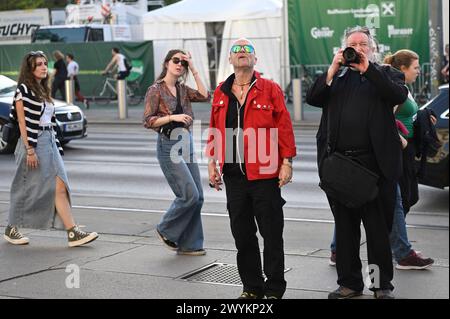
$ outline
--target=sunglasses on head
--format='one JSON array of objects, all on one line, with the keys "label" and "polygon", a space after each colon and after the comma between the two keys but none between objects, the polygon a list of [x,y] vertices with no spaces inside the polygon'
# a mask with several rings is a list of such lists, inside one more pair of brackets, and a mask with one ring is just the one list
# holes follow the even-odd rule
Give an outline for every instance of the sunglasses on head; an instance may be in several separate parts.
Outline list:
[{"label": "sunglasses on head", "polygon": [[35,55],[40,56],[44,56],[44,52],[39,50],[40,51],[31,51],[29,52],[29,56],[37,56]]},{"label": "sunglasses on head", "polygon": [[248,44],[246,45],[239,45],[237,44],[232,46],[230,52],[234,53],[238,53],[242,51],[243,48],[244,50],[244,52],[247,53],[254,53],[255,50],[253,46]]},{"label": "sunglasses on head", "polygon": [[181,61],[181,65],[186,68],[188,67],[189,63],[185,60],[183,60],[177,57],[174,57],[170,60],[175,64],[179,64]]},{"label": "sunglasses on head", "polygon": [[359,32],[363,33],[370,37],[371,37],[370,29],[367,27],[362,27],[359,26],[355,27],[347,29],[345,33],[346,37],[347,37],[354,33]]}]

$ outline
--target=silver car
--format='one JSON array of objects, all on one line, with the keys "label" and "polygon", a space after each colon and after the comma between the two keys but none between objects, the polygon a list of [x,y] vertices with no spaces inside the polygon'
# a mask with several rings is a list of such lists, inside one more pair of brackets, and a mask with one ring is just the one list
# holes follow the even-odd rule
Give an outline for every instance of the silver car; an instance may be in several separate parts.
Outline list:
[{"label": "silver car", "polygon": [[[56,129],[58,138],[63,145],[67,144],[70,140],[83,138],[87,136],[87,120],[82,110],[78,106],[54,99],[57,128]],[[2,140],[2,128],[9,120],[9,115],[15,91],[17,86],[17,82],[5,76],[0,75],[0,154],[13,153],[17,142],[8,144]]]}]

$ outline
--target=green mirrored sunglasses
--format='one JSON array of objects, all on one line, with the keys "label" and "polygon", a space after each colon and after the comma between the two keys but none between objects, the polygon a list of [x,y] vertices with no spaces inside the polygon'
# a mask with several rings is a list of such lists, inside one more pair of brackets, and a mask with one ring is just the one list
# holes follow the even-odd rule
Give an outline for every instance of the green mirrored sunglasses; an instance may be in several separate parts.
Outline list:
[{"label": "green mirrored sunglasses", "polygon": [[233,45],[230,51],[233,53],[238,53],[242,51],[243,48],[244,50],[244,52],[247,53],[254,53],[255,50],[253,46],[251,45]]}]

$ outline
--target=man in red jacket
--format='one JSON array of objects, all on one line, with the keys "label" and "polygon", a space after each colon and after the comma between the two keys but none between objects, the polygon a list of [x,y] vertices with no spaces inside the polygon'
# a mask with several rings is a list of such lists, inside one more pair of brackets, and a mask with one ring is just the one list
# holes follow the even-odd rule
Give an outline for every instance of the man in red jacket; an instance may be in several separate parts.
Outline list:
[{"label": "man in red jacket", "polygon": [[[234,69],[234,73],[218,86],[214,93],[211,115],[207,154],[209,161],[208,169],[210,186],[219,190],[222,183],[217,163],[219,163],[226,188],[227,204],[231,225],[231,229],[237,249],[237,265],[243,285],[243,292],[239,299],[281,298],[286,290],[286,282],[284,278],[283,217],[283,206],[285,202],[281,195],[281,188],[292,180],[292,159],[296,154],[296,150],[291,119],[285,105],[282,91],[276,83],[263,78],[254,69],[257,60],[254,47],[248,39],[238,39],[231,47],[229,59]],[[264,241],[264,271],[268,280],[264,281],[257,235],[257,226]]]}]

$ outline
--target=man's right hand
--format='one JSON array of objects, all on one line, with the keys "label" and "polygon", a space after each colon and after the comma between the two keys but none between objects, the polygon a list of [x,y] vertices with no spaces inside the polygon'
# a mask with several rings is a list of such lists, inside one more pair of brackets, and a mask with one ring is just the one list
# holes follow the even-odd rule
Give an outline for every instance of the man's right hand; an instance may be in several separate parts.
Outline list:
[{"label": "man's right hand", "polygon": [[332,80],[334,76],[338,71],[344,60],[342,52],[344,51],[343,49],[339,49],[335,56],[334,57],[332,62],[328,70],[327,75],[326,83],[328,83]]},{"label": "man's right hand", "polygon": [[214,161],[210,161],[208,164],[209,183],[211,187],[213,187],[218,191],[219,191],[223,188],[220,187],[223,183],[219,172]]}]

